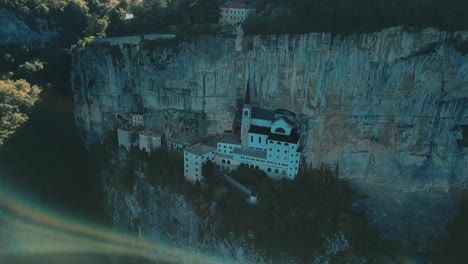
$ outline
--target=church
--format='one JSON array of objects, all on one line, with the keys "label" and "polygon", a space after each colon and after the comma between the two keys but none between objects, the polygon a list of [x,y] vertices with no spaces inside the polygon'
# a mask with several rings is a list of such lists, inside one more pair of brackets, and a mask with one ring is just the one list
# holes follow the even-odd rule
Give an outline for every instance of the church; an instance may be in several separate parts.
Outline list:
[{"label": "church", "polygon": [[216,148],[197,144],[184,150],[184,170],[186,179],[192,182],[203,179],[201,172],[203,163],[207,160],[212,160],[223,171],[231,171],[241,164],[264,171],[268,176],[274,179],[294,179],[297,175],[301,160],[300,143],[300,136],[296,127],[296,117],[295,113],[282,109],[270,110],[252,107],[247,94],[245,103],[243,107],[242,114],[241,134],[239,138],[226,136],[217,142]]}]

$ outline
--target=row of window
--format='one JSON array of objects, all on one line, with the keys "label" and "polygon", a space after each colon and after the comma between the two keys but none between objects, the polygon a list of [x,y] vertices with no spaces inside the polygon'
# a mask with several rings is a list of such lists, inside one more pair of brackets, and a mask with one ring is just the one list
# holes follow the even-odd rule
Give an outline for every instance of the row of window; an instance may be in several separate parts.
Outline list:
[{"label": "row of window", "polygon": [[229,9],[231,10],[226,9],[225,12],[225,13],[238,14],[244,14],[245,11],[243,10],[237,10]]}]

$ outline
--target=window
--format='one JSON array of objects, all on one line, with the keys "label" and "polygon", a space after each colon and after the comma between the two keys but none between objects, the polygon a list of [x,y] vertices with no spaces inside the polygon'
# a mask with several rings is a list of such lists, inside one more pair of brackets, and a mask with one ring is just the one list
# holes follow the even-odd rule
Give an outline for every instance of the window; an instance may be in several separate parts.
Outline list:
[{"label": "window", "polygon": [[198,177],[198,174],[196,174],[196,177]]},{"label": "window", "polygon": [[229,149],[232,149],[232,146],[229,146]]},{"label": "window", "polygon": [[188,158],[186,158],[185,161],[188,161]]},{"label": "window", "polygon": [[268,149],[271,151],[272,151],[272,148]]},{"label": "window", "polygon": [[188,168],[188,165],[184,166],[187,168]]},{"label": "window", "polygon": [[188,173],[188,170],[185,170],[186,173]]},{"label": "window", "polygon": [[228,159],[227,164],[231,164],[231,161],[229,160]]},{"label": "window", "polygon": [[277,128],[276,128],[274,132],[276,133],[285,134],[286,132],[284,128],[279,127]]},{"label": "window", "polygon": [[251,135],[251,141],[253,144],[254,139],[253,135],[252,137]]},{"label": "window", "polygon": [[227,146],[225,145],[223,145],[223,148],[227,148]]},{"label": "window", "polygon": [[258,137],[258,143],[261,143],[261,137]]},{"label": "window", "polygon": [[267,171],[270,172],[272,171],[271,168],[268,168]]},{"label": "window", "polygon": [[279,173],[279,170],[277,169],[276,168],[274,172],[276,173]]},{"label": "window", "polygon": [[281,150],[277,149],[277,153],[278,152]]},{"label": "window", "polygon": [[195,165],[198,165],[198,162],[196,162]]},{"label": "window", "polygon": [[284,153],[287,153],[287,150],[285,150]]},{"label": "window", "polygon": [[260,169],[259,168],[258,164],[257,166],[255,166],[256,169]]},{"label": "window", "polygon": [[198,168],[196,168],[195,171],[198,171]]},{"label": "window", "polygon": [[227,162],[223,159],[222,162],[223,164]]}]

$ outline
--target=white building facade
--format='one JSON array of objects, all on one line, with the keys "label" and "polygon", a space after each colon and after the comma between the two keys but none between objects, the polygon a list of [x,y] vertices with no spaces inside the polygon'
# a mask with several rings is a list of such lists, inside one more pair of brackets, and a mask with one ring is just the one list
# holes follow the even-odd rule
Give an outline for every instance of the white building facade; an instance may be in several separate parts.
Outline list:
[{"label": "white building facade", "polygon": [[142,114],[132,114],[131,116],[132,126],[135,127],[140,126],[144,126],[144,118]]},{"label": "white building facade", "polygon": [[199,143],[184,149],[184,176],[189,182],[194,183],[198,180],[200,181],[203,179],[202,172],[202,167],[205,162],[209,160],[213,161],[215,154],[215,148],[204,145]]},{"label": "white building facade", "polygon": [[122,146],[128,150],[131,148],[132,144],[132,132],[131,130],[123,129],[119,128],[118,130],[117,128],[118,145],[121,146]]},{"label": "white building facade", "polygon": [[153,150],[158,148],[161,147],[161,135],[160,135],[153,131],[149,130],[143,130],[139,132],[139,146],[140,150],[144,150],[149,153]]},{"label": "white building facade", "polygon": [[300,138],[295,126],[295,114],[286,110],[280,109],[274,111],[256,108],[252,108],[248,105],[244,105],[243,111],[241,133],[241,144],[230,144],[223,142],[219,142],[216,153],[215,162],[220,165],[220,169],[231,170],[243,163],[253,168],[262,170],[269,176],[274,179],[294,179],[298,172],[300,166],[301,156],[299,149],[299,142]]},{"label": "white building facade", "polygon": [[[274,111],[250,107],[249,105],[245,105],[243,109],[242,117],[241,138],[236,140],[230,137],[220,140],[217,145],[214,155],[214,161],[222,171],[230,171],[236,169],[240,164],[244,164],[250,167],[262,170],[270,177],[274,179],[294,179],[299,171],[301,156],[299,142],[300,138],[295,125],[295,114],[286,110],[280,109]],[[186,157],[185,162],[189,163],[185,170],[193,168],[193,161],[191,157]]]},{"label": "white building facade", "polygon": [[243,3],[235,2],[228,2],[223,5],[220,8],[219,24],[224,25],[233,25],[237,24],[246,20],[248,16],[255,13],[255,8],[252,6]]}]

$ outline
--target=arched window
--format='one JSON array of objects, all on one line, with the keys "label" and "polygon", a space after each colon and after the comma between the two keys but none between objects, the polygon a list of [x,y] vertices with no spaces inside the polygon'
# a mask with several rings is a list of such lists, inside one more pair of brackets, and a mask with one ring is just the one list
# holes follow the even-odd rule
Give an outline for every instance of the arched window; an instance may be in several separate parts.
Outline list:
[{"label": "arched window", "polygon": [[270,172],[272,171],[271,168],[267,168],[267,171]]},{"label": "arched window", "polygon": [[283,170],[282,173],[282,175],[286,175],[287,174],[285,170]]},{"label": "arched window", "polygon": [[254,165],[250,165],[250,168],[254,168]]},{"label": "arched window", "polygon": [[279,170],[277,169],[276,168],[274,172],[276,173],[279,173]]},{"label": "arched window", "polygon": [[227,164],[231,164],[231,161],[229,160],[227,160]]},{"label": "arched window", "polygon": [[249,112],[248,114],[248,110],[244,110],[244,116],[248,116]]},{"label": "arched window", "polygon": [[257,166],[255,166],[256,169],[260,169],[259,168],[258,164]]},{"label": "arched window", "polygon": [[276,128],[274,132],[276,133],[285,134],[286,132],[284,128],[279,127],[277,128]]},{"label": "arched window", "polygon": [[223,159],[222,162],[223,164],[227,162]]}]

